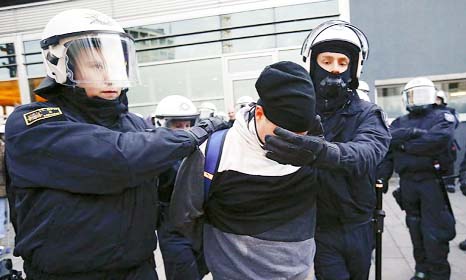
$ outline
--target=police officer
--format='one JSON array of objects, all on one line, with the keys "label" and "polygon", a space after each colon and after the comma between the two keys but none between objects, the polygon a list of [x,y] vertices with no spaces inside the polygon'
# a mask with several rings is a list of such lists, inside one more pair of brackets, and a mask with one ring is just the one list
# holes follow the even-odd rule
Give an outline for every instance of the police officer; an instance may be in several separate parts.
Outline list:
[{"label": "police officer", "polygon": [[138,81],[134,42],[114,20],[102,13],[86,9],[76,9],[62,12],[52,18],[44,29],[41,45],[47,76],[35,92],[48,100],[17,107],[6,122],[6,164],[11,181],[8,188],[17,218],[13,221],[16,229],[16,244],[14,255],[22,257],[28,279],[157,279],[153,254],[157,241],[155,234],[158,213],[156,184],[158,175],[183,157],[188,155],[216,129],[224,126],[214,119],[204,121],[187,131],[162,128],[152,129],[139,117],[128,112],[127,89]]},{"label": "police officer", "polygon": [[[406,84],[402,93],[403,100],[409,113],[394,120],[391,125],[392,140],[391,145],[391,158],[387,159],[393,161],[393,165],[395,170],[400,175],[401,201],[402,206],[406,212],[406,221],[412,241],[414,258],[416,263],[415,275],[410,279],[414,280],[425,279],[450,279],[450,268],[447,258],[449,250],[449,241],[455,237],[455,223],[454,218],[448,207],[445,190],[440,186],[441,173],[437,171],[437,166],[447,164],[442,159],[442,155],[447,153],[452,139],[456,121],[450,111],[435,108],[436,88],[428,78],[414,78]],[[390,170],[382,172],[386,174],[392,173]]]},{"label": "police officer", "polygon": [[255,101],[252,97],[248,96],[240,96],[236,101],[235,105],[236,111],[237,111],[246,106],[250,104],[250,103],[254,103]]},{"label": "police officer", "polygon": [[[452,141],[449,145],[450,149],[444,155],[446,164],[443,166],[444,170],[443,171],[443,175],[450,176],[454,175],[454,166],[457,156],[458,144],[453,135]],[[455,116],[455,129],[459,126],[459,121],[458,116],[455,109],[447,106],[447,97],[446,93],[442,90],[437,90],[436,95],[435,108],[438,108],[442,110],[446,110],[450,111],[453,116]],[[445,180],[445,185],[448,192],[453,193],[455,192],[455,178],[449,178]]]},{"label": "police officer", "polygon": [[[190,280],[188,279],[199,280],[208,272],[202,252],[197,252],[193,250],[191,242],[184,236],[175,229],[169,219],[169,212],[170,202],[173,191],[175,180],[181,161],[176,161],[171,167],[159,176],[159,185],[158,189],[160,208],[160,215],[159,226],[157,231],[159,239],[160,248],[164,262],[166,278],[170,280]],[[199,116],[199,112],[192,102],[186,97],[178,95],[172,95],[166,97],[160,101],[154,114],[159,125],[167,128],[187,130],[195,124]]]},{"label": "police officer", "polygon": [[202,102],[199,107],[199,118],[202,119],[216,116],[217,111],[217,107],[211,102]]},{"label": "police officer", "polygon": [[[460,180],[459,178],[460,185],[460,189],[464,196],[465,195],[466,197],[466,155],[465,153],[465,157],[461,163],[460,168]],[[459,244],[460,249],[466,251],[466,239]]]},{"label": "police officer", "polygon": [[378,106],[360,99],[356,93],[359,77],[363,64],[368,56],[368,44],[366,36],[356,27],[347,22],[335,20],[326,22],[316,27],[307,37],[302,48],[302,53],[315,87],[317,104],[316,109],[322,120],[324,132],[323,137],[309,136],[296,136],[282,129],[275,129],[276,136],[269,138],[264,147],[269,151],[267,156],[280,162],[296,165],[309,165],[323,170],[319,174],[322,185],[317,201],[317,216],[315,268],[317,279],[368,279],[374,235],[372,220],[375,204],[375,176],[376,168],[387,152],[390,140],[390,136],[382,111]]}]

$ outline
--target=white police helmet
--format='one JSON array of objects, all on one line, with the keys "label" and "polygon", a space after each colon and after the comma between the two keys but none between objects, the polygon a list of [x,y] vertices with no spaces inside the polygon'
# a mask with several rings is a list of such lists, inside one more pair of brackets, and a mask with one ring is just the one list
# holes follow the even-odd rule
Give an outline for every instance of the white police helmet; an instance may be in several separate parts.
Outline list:
[{"label": "white police helmet", "polygon": [[236,110],[238,110],[250,104],[255,102],[253,98],[249,96],[242,96],[238,98],[235,104]]},{"label": "white police helmet", "polygon": [[354,68],[355,69],[352,74],[352,78],[355,79],[359,78],[365,61],[369,55],[369,44],[366,36],[362,31],[350,23],[340,20],[330,20],[319,25],[309,33],[304,42],[301,49],[301,54],[305,63],[312,54],[312,49],[322,43],[336,41],[345,42],[355,46],[359,51],[359,60]]},{"label": "white police helmet", "polygon": [[[59,13],[50,20],[44,29],[40,43],[45,64],[47,75],[58,83],[71,86],[82,85],[99,88],[111,86],[124,88],[139,84],[139,79],[134,41],[121,27],[115,20],[100,12],[88,9],[73,9]],[[86,69],[85,74],[80,73],[80,69]]]},{"label": "white police helmet", "polygon": [[178,95],[171,95],[162,99],[157,106],[154,114],[153,115],[157,120],[156,126],[160,126],[169,127],[171,121],[182,120],[189,120],[193,126],[199,116],[198,111],[194,104],[186,97]]},{"label": "white police helmet", "polygon": [[402,98],[405,105],[408,111],[409,111],[417,107],[425,107],[423,106],[434,104],[435,102],[437,91],[432,81],[427,78],[423,77],[419,77],[409,81],[405,86],[402,92]]},{"label": "white police helmet", "polygon": [[202,119],[211,117],[215,116],[216,110],[217,112],[217,107],[211,102],[203,102],[198,108],[200,114],[199,117],[200,118]]},{"label": "white police helmet", "polygon": [[447,97],[446,93],[442,90],[438,90],[436,94],[436,97],[441,98],[444,104],[447,104]]},{"label": "white police helmet", "polygon": [[370,88],[368,84],[364,81],[359,81],[359,85],[357,89],[357,93],[360,99],[370,102],[371,102],[370,97],[369,99]]}]

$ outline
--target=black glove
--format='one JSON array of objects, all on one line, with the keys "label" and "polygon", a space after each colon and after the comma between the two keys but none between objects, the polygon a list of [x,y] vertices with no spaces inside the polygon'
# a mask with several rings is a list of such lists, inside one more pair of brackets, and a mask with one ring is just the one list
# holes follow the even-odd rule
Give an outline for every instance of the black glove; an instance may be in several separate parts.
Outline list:
[{"label": "black glove", "polygon": [[265,138],[265,144],[264,148],[267,150],[266,157],[282,164],[290,164],[296,166],[300,166],[311,165],[315,167],[326,167],[330,165],[334,165],[339,163],[340,155],[340,149],[335,144],[325,141],[325,138],[309,135],[300,135],[279,127],[274,130],[276,136],[268,135]]},{"label": "black glove", "polygon": [[320,116],[318,115],[316,115],[314,120],[311,125],[308,132],[308,135],[323,137],[324,133],[323,125],[322,125]]},{"label": "black glove", "polygon": [[188,133],[196,142],[198,146],[202,144],[213,132],[220,130],[229,128],[228,123],[217,117],[208,117],[210,118],[200,120],[199,122],[188,130],[187,131]]},{"label": "black glove", "polygon": [[395,129],[391,130],[392,142],[393,140],[398,141],[405,141],[419,137],[428,132],[424,129],[412,128],[397,128],[399,129]]}]

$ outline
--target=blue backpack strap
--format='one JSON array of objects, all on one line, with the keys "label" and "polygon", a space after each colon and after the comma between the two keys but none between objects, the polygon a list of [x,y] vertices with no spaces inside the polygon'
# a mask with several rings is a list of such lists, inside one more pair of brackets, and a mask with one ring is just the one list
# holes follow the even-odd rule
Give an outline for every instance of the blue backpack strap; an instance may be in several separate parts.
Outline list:
[{"label": "blue backpack strap", "polygon": [[214,132],[209,138],[206,147],[205,155],[204,176],[204,201],[207,201],[210,189],[211,183],[215,173],[217,172],[221,157],[224,142],[228,129],[218,131]]}]

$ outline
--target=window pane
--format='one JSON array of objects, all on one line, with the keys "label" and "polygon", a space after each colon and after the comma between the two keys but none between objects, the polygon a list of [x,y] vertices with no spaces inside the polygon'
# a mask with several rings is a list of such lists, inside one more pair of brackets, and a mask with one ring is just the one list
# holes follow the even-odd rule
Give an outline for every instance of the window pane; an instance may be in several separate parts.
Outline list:
[{"label": "window pane", "polygon": [[36,54],[34,55],[26,55],[25,57],[26,63],[42,62],[42,55],[40,54]]},{"label": "window pane", "polygon": [[456,109],[457,113],[466,113],[466,81],[462,80],[464,81],[447,82],[441,83],[440,88],[446,92],[447,96],[447,102],[449,107],[452,107]]},{"label": "window pane", "polygon": [[11,55],[15,54],[14,44],[12,43],[7,43],[5,44],[0,44],[0,56]]},{"label": "window pane", "polygon": [[32,41],[25,41],[24,44],[24,52],[27,53],[37,52],[41,52],[40,44],[40,40],[34,40]]},{"label": "window pane", "polygon": [[41,77],[46,75],[46,71],[44,66],[42,62],[41,64],[37,64],[27,65],[26,67],[28,76],[33,77],[41,76]]},{"label": "window pane", "polygon": [[272,56],[262,56],[260,57],[250,57],[246,58],[234,59],[229,60],[228,65],[228,72],[231,73],[237,73],[253,71],[262,71],[265,66],[272,64],[273,61]]},{"label": "window pane", "polygon": [[258,100],[259,97],[255,88],[255,83],[257,79],[255,77],[254,79],[236,80],[233,81],[233,92],[234,100],[236,101],[239,97],[244,96],[246,95],[251,97],[255,100]]},{"label": "window pane", "polygon": [[141,51],[137,52],[138,61],[139,63],[148,62],[162,61],[166,60],[185,59],[196,57],[205,56],[213,56],[221,54],[221,45],[219,41],[215,43],[203,44],[197,45],[163,49],[147,51]]},{"label": "window pane", "polygon": [[300,49],[293,49],[291,50],[287,50],[279,51],[279,60],[282,61],[291,61],[301,65],[303,64],[302,56],[300,54]]},{"label": "window pane", "polygon": [[339,14],[338,7],[338,0],[334,0],[330,1],[322,1],[311,3],[296,5],[279,7],[275,8],[275,16],[277,21],[290,20],[302,18],[309,18],[328,15],[333,14]]},{"label": "window pane", "polygon": [[3,79],[8,79],[16,77],[17,73],[17,67],[15,66],[9,66],[11,67],[0,68],[0,80]]},{"label": "window pane", "polygon": [[176,94],[198,99],[223,98],[222,69],[222,65],[220,57],[213,59],[209,59],[194,61],[174,63],[140,67],[140,73],[143,86],[131,89],[128,95],[130,104],[150,103],[154,104],[158,102],[164,97]]},{"label": "window pane", "polygon": [[383,87],[377,88],[377,103],[387,114],[389,118],[395,118],[402,115],[406,113],[404,105],[402,101],[401,92],[404,85],[392,87]]}]

